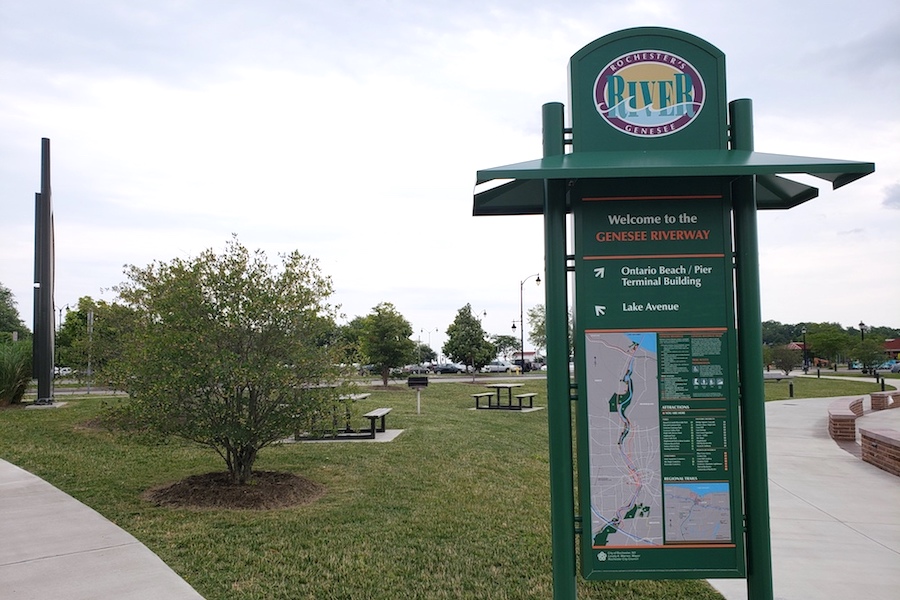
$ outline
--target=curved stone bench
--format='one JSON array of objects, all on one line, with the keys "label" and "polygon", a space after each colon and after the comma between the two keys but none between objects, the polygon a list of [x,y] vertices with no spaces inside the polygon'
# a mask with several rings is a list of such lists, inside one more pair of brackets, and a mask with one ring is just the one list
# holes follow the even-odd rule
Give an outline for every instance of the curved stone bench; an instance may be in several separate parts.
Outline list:
[{"label": "curved stone bench", "polygon": [[861,442],[861,456],[863,460],[875,466],[896,476],[900,476],[900,432],[890,428],[868,428],[860,426]]},{"label": "curved stone bench", "polygon": [[871,410],[883,410],[900,406],[900,392],[896,391],[885,391],[881,392],[873,392],[870,394],[871,400]]},{"label": "curved stone bench", "polygon": [[856,437],[856,419],[863,415],[863,397],[857,398],[842,398],[831,403],[828,408],[828,427],[829,435],[835,440],[848,440],[855,441]]}]

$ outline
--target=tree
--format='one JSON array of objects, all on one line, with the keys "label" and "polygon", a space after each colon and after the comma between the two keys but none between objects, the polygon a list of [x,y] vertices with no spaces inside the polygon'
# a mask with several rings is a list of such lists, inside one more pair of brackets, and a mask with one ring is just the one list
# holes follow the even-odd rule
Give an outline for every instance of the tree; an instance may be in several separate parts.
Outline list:
[{"label": "tree", "polygon": [[827,359],[836,364],[846,351],[849,346],[851,339],[840,325],[836,323],[809,324],[807,336],[808,349],[814,357]]},{"label": "tree", "polygon": [[769,369],[769,365],[773,364],[773,347],[763,344],[762,347],[763,364],[765,365],[767,372]]},{"label": "tree", "polygon": [[448,339],[442,347],[443,353],[454,361],[471,367],[475,372],[495,357],[495,346],[487,340],[480,321],[472,313],[471,304],[467,304],[458,311],[456,317],[447,330]]},{"label": "tree", "polygon": [[537,348],[542,349],[546,348],[547,341],[546,328],[546,316],[544,304],[538,304],[529,309],[527,313],[527,318],[530,329],[528,336],[529,341]]},{"label": "tree", "polygon": [[491,337],[491,341],[495,348],[495,355],[498,355],[508,357],[511,352],[518,352],[520,348],[521,342],[519,338],[511,335],[498,334]]},{"label": "tree", "polygon": [[337,340],[341,347],[342,358],[342,362],[347,363],[359,363],[363,360],[362,347],[362,341],[365,330],[365,317],[358,316],[346,324],[337,327]]},{"label": "tree", "polygon": [[[529,339],[536,348],[545,349],[547,342],[546,319],[546,312],[544,304],[539,304],[528,310],[528,322],[531,329],[529,335]],[[571,311],[567,316],[567,332],[569,348],[572,348],[574,326]]]},{"label": "tree", "polygon": [[215,450],[225,462],[233,483],[248,483],[259,450],[308,426],[316,412],[333,416],[339,394],[334,347],[326,343],[334,329],[335,309],[326,302],[332,293],[331,280],[320,274],[317,261],[295,252],[281,256],[280,268],[269,264],[263,251],[249,252],[233,237],[220,256],[209,249],[194,258],[125,269],[129,280],[116,288],[122,303],[134,313],[128,330],[123,333],[120,355],[111,361],[110,370],[121,388],[129,392],[131,400],[123,404],[122,420],[168,435],[174,435]]},{"label": "tree", "polygon": [[880,340],[890,339],[900,337],[900,330],[884,326],[872,326],[866,328],[866,337],[872,337],[873,339]]},{"label": "tree", "polygon": [[417,363],[431,362],[435,361],[437,357],[436,353],[427,343],[421,342],[417,342],[415,352]]},{"label": "tree", "polygon": [[772,364],[787,375],[797,366],[801,364],[802,360],[802,353],[799,349],[795,349],[785,345],[772,347]]},{"label": "tree", "polygon": [[56,346],[58,364],[72,367],[79,378],[84,377],[89,370],[102,376],[106,366],[120,355],[124,332],[131,328],[131,321],[137,316],[130,308],[120,303],[111,303],[101,300],[97,301],[88,296],[79,298],[76,308],[68,310],[58,332]]},{"label": "tree", "polygon": [[413,361],[415,357],[415,342],[410,339],[412,328],[410,324],[396,309],[392,303],[382,302],[373,308],[372,312],[365,317],[361,342],[362,352],[368,362],[375,365],[382,375],[383,386],[387,386],[391,368],[403,366]]},{"label": "tree", "polygon": [[865,340],[858,340],[854,346],[852,353],[855,359],[859,361],[862,365],[863,370],[866,371],[881,364],[886,358],[884,346],[883,342],[866,336]]},{"label": "tree", "polygon": [[[0,282],[0,334],[16,334],[20,340],[31,336],[30,332],[22,320],[16,307],[15,297],[11,291]],[[13,337],[9,335],[9,338]]]},{"label": "tree", "polygon": [[767,345],[773,346],[786,345],[795,339],[794,334],[795,326],[789,325],[785,325],[777,321],[769,320],[762,322],[762,342]]}]

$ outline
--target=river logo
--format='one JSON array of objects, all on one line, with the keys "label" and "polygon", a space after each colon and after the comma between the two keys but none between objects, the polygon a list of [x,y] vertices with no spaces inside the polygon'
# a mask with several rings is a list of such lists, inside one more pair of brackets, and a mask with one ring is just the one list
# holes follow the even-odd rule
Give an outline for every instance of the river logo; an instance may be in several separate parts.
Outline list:
[{"label": "river logo", "polygon": [[597,77],[593,87],[593,98],[597,111],[609,125],[629,135],[647,138],[661,137],[673,134],[689,126],[699,115],[704,105],[706,92],[703,80],[696,68],[680,56],[659,50],[642,50],[624,54],[609,62]]}]

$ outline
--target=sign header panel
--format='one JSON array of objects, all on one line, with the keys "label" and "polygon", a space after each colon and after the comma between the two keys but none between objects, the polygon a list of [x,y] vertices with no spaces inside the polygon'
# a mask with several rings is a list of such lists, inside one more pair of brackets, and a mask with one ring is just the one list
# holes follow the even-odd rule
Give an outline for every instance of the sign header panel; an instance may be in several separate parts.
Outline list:
[{"label": "sign header panel", "polygon": [[704,40],[683,32],[664,28],[635,28],[614,33],[594,41],[574,55],[570,61],[570,102],[573,133],[573,151],[726,149],[727,116],[724,54]]},{"label": "sign header panel", "polygon": [[610,61],[597,77],[594,86],[594,99],[598,113],[611,126],[629,135],[650,138],[665,136],[680,131],[695,121],[704,106],[705,98],[705,88],[702,75],[690,62],[672,53],[655,50],[641,50],[624,54]]}]

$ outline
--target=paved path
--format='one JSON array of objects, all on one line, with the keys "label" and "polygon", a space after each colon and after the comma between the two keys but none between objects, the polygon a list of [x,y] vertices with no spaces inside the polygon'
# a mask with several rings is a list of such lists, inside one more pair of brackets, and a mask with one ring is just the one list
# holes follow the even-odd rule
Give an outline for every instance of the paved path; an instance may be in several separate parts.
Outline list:
[{"label": "paved path", "polygon": [[[775,600],[895,600],[900,597],[900,478],[866,463],[834,442],[827,433],[827,408],[834,398],[820,399],[795,399],[766,403],[770,515],[774,592]],[[711,580],[727,600],[747,599],[746,580]],[[874,422],[900,431],[900,408],[865,415],[862,422],[870,425]]]},{"label": "paved path", "polygon": [[43,600],[50,599],[85,600],[203,600],[199,594],[138,540],[93,510],[39,478],[5,461],[0,459],[0,597],[4,600]]}]

